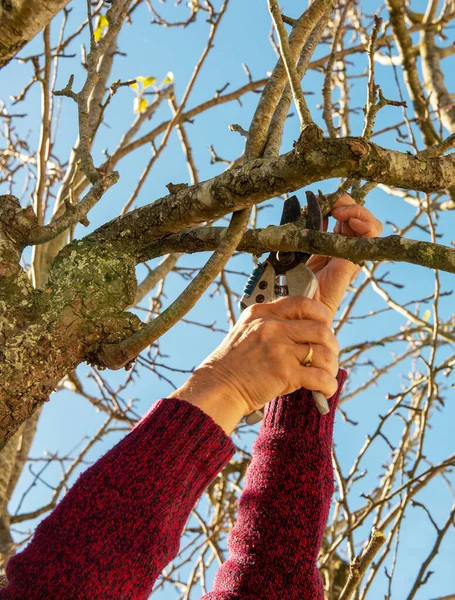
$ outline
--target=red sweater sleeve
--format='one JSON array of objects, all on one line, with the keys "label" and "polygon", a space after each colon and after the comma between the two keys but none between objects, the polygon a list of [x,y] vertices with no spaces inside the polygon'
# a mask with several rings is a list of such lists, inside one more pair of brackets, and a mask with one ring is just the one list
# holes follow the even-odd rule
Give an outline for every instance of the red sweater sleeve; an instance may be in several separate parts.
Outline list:
[{"label": "red sweater sleeve", "polygon": [[328,515],[334,486],[331,454],[334,416],[340,392],[346,377],[345,370],[338,373],[339,389],[329,403],[330,411],[329,415],[321,416],[315,406],[310,392],[302,389],[287,396],[279,397],[268,404],[258,437],[254,444],[251,462],[246,473],[244,490],[240,498],[237,522],[228,539],[229,558],[217,571],[213,592],[203,596],[203,600],[282,600],[324,600],[323,585],[317,567],[317,560]]},{"label": "red sweater sleeve", "polygon": [[157,402],[151,410],[127,436],[83,474],[52,513],[38,527],[30,544],[19,554],[11,558],[7,566],[8,587],[0,591],[0,600],[50,600],[145,600],[150,594],[154,583],[163,568],[178,552],[181,535],[192,508],[203,491],[233,455],[235,448],[231,440],[216,423],[196,406],[177,399],[165,399]]},{"label": "red sweater sleeve", "polygon": [[[0,600],[87,600],[146,600],[162,568],[178,553],[180,537],[191,510],[203,491],[234,453],[234,445],[217,424],[197,407],[177,399],[159,400],[133,431],[82,475],[54,511],[39,525],[31,542],[26,549],[10,560],[7,567],[8,587],[0,591]],[[217,572],[214,591],[203,598],[247,600],[255,598],[314,600],[322,598],[322,588],[316,568],[316,560],[333,490],[333,479],[330,459],[334,411],[339,391],[331,402],[331,414],[321,418],[308,392],[300,390],[292,395],[276,399],[268,405],[240,501],[238,522],[229,538],[230,558]],[[339,373],[340,388],[346,376]]]}]

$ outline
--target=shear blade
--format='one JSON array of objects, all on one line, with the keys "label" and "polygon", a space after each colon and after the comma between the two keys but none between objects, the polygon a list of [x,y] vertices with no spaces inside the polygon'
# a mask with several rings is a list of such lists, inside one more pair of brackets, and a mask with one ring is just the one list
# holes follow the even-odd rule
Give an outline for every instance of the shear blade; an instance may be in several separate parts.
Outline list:
[{"label": "shear blade", "polygon": [[301,213],[301,208],[300,203],[297,197],[294,195],[288,199],[284,202],[280,225],[282,225],[293,222],[297,220]]},{"label": "shear blade", "polygon": [[308,206],[306,223],[307,229],[322,231],[323,227],[323,221],[322,212],[318,201],[314,193],[310,191],[306,191],[307,205]]}]

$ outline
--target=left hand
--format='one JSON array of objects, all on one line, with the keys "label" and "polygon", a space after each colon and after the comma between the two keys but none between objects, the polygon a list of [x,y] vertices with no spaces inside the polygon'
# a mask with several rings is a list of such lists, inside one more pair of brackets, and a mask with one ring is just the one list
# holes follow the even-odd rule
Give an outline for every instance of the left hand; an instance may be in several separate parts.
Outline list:
[{"label": "left hand", "polygon": [[[326,306],[334,317],[348,286],[359,274],[361,267],[346,259],[325,257],[314,255],[306,265],[314,272],[318,281],[318,288],[314,298]],[[382,223],[372,215],[369,210],[355,203],[351,196],[345,194],[337,200],[332,209],[331,214],[337,221],[333,233],[354,237],[370,238],[379,237],[383,229]],[[326,231],[328,219],[324,223]]]}]

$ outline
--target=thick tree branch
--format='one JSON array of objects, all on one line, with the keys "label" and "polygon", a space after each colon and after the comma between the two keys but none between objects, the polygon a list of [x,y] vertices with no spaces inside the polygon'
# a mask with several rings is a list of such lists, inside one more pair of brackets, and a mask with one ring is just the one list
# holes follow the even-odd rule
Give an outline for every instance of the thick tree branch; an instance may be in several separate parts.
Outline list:
[{"label": "thick tree branch", "polygon": [[[422,60],[422,69],[425,87],[429,93],[429,99],[434,109],[440,112],[442,123],[450,133],[455,133],[455,107],[453,99],[446,86],[440,62],[440,54],[437,49],[435,39],[436,33],[431,27],[425,27],[420,34],[420,42],[419,47]],[[431,13],[425,16],[425,23],[429,18],[431,21]]]},{"label": "thick tree branch", "polygon": [[8,0],[0,3],[0,68],[4,67],[30,40],[50,22],[53,17],[69,3],[69,0]]},{"label": "thick tree branch", "polygon": [[315,182],[337,177],[361,179],[403,188],[430,192],[440,190],[455,185],[455,156],[433,157],[420,157],[385,149],[361,138],[319,139],[311,126],[304,129],[293,151],[274,159],[257,159],[241,167],[230,169],[217,177],[179,191],[115,219],[104,225],[88,236],[87,240],[109,242],[113,250],[139,255],[144,247],[170,233],[177,233],[192,225],[221,217],[230,212],[246,208],[286,192],[292,192]]},{"label": "thick tree branch", "polygon": [[413,103],[419,126],[421,130],[426,145],[430,146],[438,142],[439,138],[436,132],[432,122],[428,117],[428,107],[424,92],[418,74],[416,62],[416,55],[413,48],[413,43],[409,31],[406,26],[405,17],[405,4],[403,0],[386,0],[386,4],[390,14],[390,22],[392,26],[395,39],[399,50],[404,72],[404,78]]},{"label": "thick tree branch", "polygon": [[[247,145],[247,155],[262,156],[267,140],[269,125],[287,82],[287,74],[283,61],[279,60],[270,77],[265,87],[249,129],[254,134],[249,139]],[[289,38],[290,61],[296,61],[309,36],[326,11],[334,5],[334,0],[315,0],[304,12],[300,18],[296,20]]]},{"label": "thick tree branch", "polygon": [[32,245],[43,244],[55,238],[66,230],[71,226],[79,222],[86,222],[87,214],[102,197],[106,190],[118,181],[119,175],[116,170],[109,175],[98,180],[94,184],[83,199],[77,205],[71,205],[68,201],[66,205],[66,211],[58,218],[51,223],[41,227],[35,227],[29,231],[26,240],[27,244]]},{"label": "thick tree branch", "polygon": [[[291,87],[288,82],[284,89],[271,121],[268,134],[267,143],[263,154],[264,158],[269,158],[278,156],[280,151],[282,136],[284,125],[289,113],[293,97]],[[298,78],[302,79],[310,64],[310,60],[314,53],[324,32],[328,20],[333,10],[329,7],[313,29],[302,49],[296,68]]]},{"label": "thick tree branch", "polygon": [[[392,261],[405,262],[455,273],[455,248],[401,237],[396,235],[379,238],[368,239],[348,237],[330,233],[319,232],[300,228],[295,223],[281,226],[270,226],[266,228],[247,231],[238,246],[238,250],[259,256],[268,251],[298,251],[326,256],[345,258],[357,263],[368,261]],[[145,249],[140,259],[144,261],[172,252],[183,252],[188,254],[213,250],[219,245],[227,229],[219,227],[201,227],[191,229],[169,237]]]},{"label": "thick tree branch", "polygon": [[196,303],[231,257],[241,238],[249,222],[250,210],[246,209],[234,213],[230,224],[218,246],[205,265],[178,298],[156,318],[140,330],[118,344],[105,345],[97,355],[102,364],[111,369],[118,369],[126,365],[136,358],[139,353],[160,337],[185,316]]}]

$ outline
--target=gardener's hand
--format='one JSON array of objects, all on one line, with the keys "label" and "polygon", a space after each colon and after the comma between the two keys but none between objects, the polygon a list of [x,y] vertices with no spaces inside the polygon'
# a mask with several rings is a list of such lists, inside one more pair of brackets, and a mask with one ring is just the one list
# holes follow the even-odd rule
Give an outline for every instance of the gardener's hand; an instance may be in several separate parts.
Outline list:
[{"label": "gardener's hand", "polygon": [[[353,281],[360,271],[360,267],[348,260],[337,258],[330,258],[319,256],[313,256],[308,263],[308,267],[314,272],[318,280],[318,289],[314,297],[325,305],[334,317],[349,284]],[[353,199],[348,194],[344,194],[335,204],[330,214],[337,220],[333,233],[354,237],[371,238],[380,236],[383,228],[382,223],[372,215],[370,211],[364,207],[357,205]],[[327,229],[327,221],[324,228]]]},{"label": "gardener's hand", "polygon": [[[280,395],[290,393],[302,387],[320,391],[329,399],[337,390],[337,381],[339,345],[331,329],[332,315],[320,302],[303,297],[285,297],[270,303],[252,305],[244,311],[236,324],[219,347],[201,364],[186,384],[171,395],[198,405],[230,434],[242,417],[263,407],[267,402]],[[311,366],[302,366],[310,350],[310,342],[314,351]]]}]

